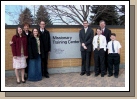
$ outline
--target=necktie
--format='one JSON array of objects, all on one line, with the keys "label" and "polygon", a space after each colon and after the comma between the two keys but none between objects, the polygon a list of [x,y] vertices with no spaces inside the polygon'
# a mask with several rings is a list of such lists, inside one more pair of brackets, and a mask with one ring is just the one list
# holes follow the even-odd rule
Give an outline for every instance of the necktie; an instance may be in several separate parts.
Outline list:
[{"label": "necktie", "polygon": [[85,28],[85,32],[86,34],[86,30]]},{"label": "necktie", "polygon": [[100,47],[100,42],[99,35],[97,41],[98,46],[98,50]]},{"label": "necktie", "polygon": [[104,35],[104,32],[102,28],[102,35]]},{"label": "necktie", "polygon": [[115,51],[114,46],[114,42],[112,40],[112,46],[113,54]]}]

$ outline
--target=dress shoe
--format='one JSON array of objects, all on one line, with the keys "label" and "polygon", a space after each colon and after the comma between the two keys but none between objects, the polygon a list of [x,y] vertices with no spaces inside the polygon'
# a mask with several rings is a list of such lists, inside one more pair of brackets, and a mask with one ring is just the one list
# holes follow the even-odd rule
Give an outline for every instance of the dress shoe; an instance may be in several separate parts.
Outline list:
[{"label": "dress shoe", "polygon": [[23,83],[27,82],[24,80],[25,81],[20,81]]},{"label": "dress shoe", "polygon": [[118,75],[113,76],[116,78],[118,78]]},{"label": "dress shoe", "polygon": [[28,78],[28,76],[25,76],[24,79],[27,80]]},{"label": "dress shoe", "polygon": [[87,76],[90,76],[90,73],[86,73]]},{"label": "dress shoe", "polygon": [[85,72],[81,72],[80,74],[81,76],[85,74]]},{"label": "dress shoe", "polygon": [[16,81],[17,85],[18,84],[22,83],[19,81],[20,82]]},{"label": "dress shoe", "polygon": [[111,77],[112,75],[113,74],[109,74],[108,77]]},{"label": "dress shoe", "polygon": [[100,74],[95,74],[95,78],[96,77]]},{"label": "dress shoe", "polygon": [[45,75],[46,78],[49,78],[49,75]]},{"label": "dress shoe", "polygon": [[103,73],[102,75],[101,73],[101,77],[104,77]]}]

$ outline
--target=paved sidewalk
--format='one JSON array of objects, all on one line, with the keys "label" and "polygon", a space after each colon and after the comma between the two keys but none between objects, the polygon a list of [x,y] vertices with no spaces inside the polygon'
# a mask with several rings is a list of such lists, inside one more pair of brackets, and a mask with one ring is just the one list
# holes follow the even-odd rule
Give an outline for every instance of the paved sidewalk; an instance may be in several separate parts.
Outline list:
[{"label": "paved sidewalk", "polygon": [[21,83],[22,84],[16,84],[16,77],[6,77],[5,80],[6,80],[5,83],[6,87],[125,87],[125,69],[121,68],[119,73],[119,77],[118,78],[114,78],[114,76],[110,77],[106,77],[108,76],[106,75],[103,77],[102,77],[99,75],[98,77],[94,77],[94,73],[92,71],[90,76],[85,76],[87,75],[80,76],[80,73],[70,73],[58,74],[54,74],[50,75],[50,78],[48,78],[42,77],[44,78],[40,81],[34,82],[28,81],[27,80],[25,84]]}]

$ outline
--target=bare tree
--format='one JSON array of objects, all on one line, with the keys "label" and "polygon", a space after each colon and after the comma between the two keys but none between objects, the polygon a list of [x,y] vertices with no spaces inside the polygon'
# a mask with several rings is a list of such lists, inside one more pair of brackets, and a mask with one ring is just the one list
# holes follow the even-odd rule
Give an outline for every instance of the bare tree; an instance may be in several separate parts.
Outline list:
[{"label": "bare tree", "polygon": [[[35,12],[39,6],[37,5],[28,5],[30,6],[24,5],[6,5],[5,10],[6,17],[7,16],[11,17],[10,18],[9,22],[10,20],[12,23],[13,24],[17,24],[15,25],[19,24],[19,19],[18,21],[19,16],[23,11],[26,7],[29,7],[32,12],[34,11],[34,16],[33,20],[35,17]],[[10,8],[11,6],[12,10]]]},{"label": "bare tree", "polygon": [[[10,18],[9,22],[10,20],[12,23],[13,24],[19,24],[19,22],[18,17],[21,12],[22,14],[23,8],[23,6],[19,5],[21,6],[15,6],[15,9],[12,9],[12,11],[8,9],[10,8],[5,7],[6,9],[5,10],[5,14],[7,14]],[[12,6],[14,6],[13,4]]]},{"label": "bare tree", "polygon": [[[102,13],[106,12],[107,8],[108,9],[110,8],[107,6],[104,7],[100,6],[97,10],[96,14],[94,13],[92,13],[93,8],[90,6],[94,6],[92,5],[45,5],[46,9],[50,16],[50,18],[53,23],[54,24],[58,24],[73,25],[71,24],[81,25],[83,21],[83,20],[87,20],[91,23],[95,21]],[[19,15],[23,12],[25,6],[17,6],[17,8],[11,11],[12,10],[5,9],[5,13],[9,15],[10,17],[10,21],[12,21],[14,25],[15,24],[19,24],[19,20],[18,19]],[[31,5],[30,7],[29,5],[29,9],[31,6],[31,11],[34,12],[33,17],[32,17],[34,21],[36,20],[36,16],[35,13],[39,7],[39,5],[35,6],[37,5]],[[118,10],[122,12],[122,10],[117,6],[116,6]],[[90,18],[91,14],[94,17]],[[34,24],[36,23],[31,23]],[[15,17],[16,15],[17,17]]]},{"label": "bare tree", "polygon": [[[110,8],[106,5],[96,5],[92,6],[91,5],[91,10],[92,8],[91,12],[93,15],[91,16],[94,16],[90,19],[91,21],[92,24],[98,17],[100,17],[101,14],[105,12],[105,11],[109,9]],[[95,6],[99,7],[96,9],[96,7],[93,6]],[[95,14],[93,11],[95,10]]]},{"label": "bare tree", "polygon": [[[61,22],[67,25],[75,24],[80,25],[82,24],[83,20],[89,20],[90,22],[91,23],[95,21],[98,17],[100,17],[101,14],[105,12],[106,13],[107,13],[106,11],[110,9],[110,7],[106,5],[107,6],[104,6],[100,5],[96,11],[96,13],[92,13],[92,11],[94,8],[90,7],[94,5],[49,5],[47,6],[46,7],[46,8],[50,14],[52,18],[52,22],[59,22],[59,23]],[[92,19],[90,18],[91,14],[93,16]]]},{"label": "bare tree", "polygon": [[58,21],[56,20],[61,21],[67,25],[71,25],[69,24],[74,23],[80,25],[81,25],[84,19],[85,21],[88,17],[90,12],[90,5],[81,5],[77,6],[73,5],[49,5],[47,6],[46,7],[46,8],[50,14],[53,20],[52,23],[53,21],[54,23],[54,19],[56,21]]},{"label": "bare tree", "polygon": [[125,5],[119,5],[121,6],[116,6],[117,11],[118,11],[120,16],[119,17],[119,25],[125,25]]}]

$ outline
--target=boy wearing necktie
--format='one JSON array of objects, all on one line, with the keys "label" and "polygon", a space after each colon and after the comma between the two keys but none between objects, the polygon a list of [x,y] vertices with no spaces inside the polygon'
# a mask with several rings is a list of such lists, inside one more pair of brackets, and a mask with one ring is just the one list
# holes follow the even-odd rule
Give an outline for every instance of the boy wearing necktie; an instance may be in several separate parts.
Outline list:
[{"label": "boy wearing necktie", "polygon": [[99,27],[95,30],[97,31],[97,35],[95,37],[94,35],[93,41],[93,45],[94,55],[95,67],[94,71],[95,69],[95,77],[99,75],[100,73],[100,69],[101,71],[101,77],[104,77],[105,73],[105,62],[104,64],[105,60],[105,54],[107,42],[106,41],[106,37],[100,33],[102,32],[100,27]]},{"label": "boy wearing necktie", "polygon": [[113,74],[113,65],[114,67],[114,77],[117,78],[118,78],[119,71],[120,57],[120,50],[121,46],[119,42],[119,41],[116,40],[116,34],[115,33],[111,33],[111,38],[110,36],[111,40],[112,41],[109,41],[107,46],[108,50],[108,70],[109,74],[108,77],[111,77]]}]

